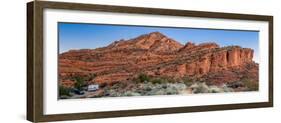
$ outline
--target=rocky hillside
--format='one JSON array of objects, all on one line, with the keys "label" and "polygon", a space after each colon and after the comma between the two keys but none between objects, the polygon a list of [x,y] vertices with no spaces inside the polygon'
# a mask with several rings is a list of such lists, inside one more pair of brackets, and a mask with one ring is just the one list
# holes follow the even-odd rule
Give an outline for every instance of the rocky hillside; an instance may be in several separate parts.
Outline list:
[{"label": "rocky hillside", "polygon": [[139,74],[144,74],[151,77],[165,77],[180,81],[183,78],[187,78],[191,81],[196,81],[205,82],[208,84],[232,83],[240,81],[244,79],[249,79],[254,82],[258,82],[258,64],[253,61],[254,50],[247,48],[243,48],[239,46],[233,46],[221,47],[215,43],[208,43],[196,44],[189,42],[184,45],[158,32],[153,32],[148,34],[142,35],[133,39],[115,41],[111,44],[105,47],[94,49],[71,50],[59,55],[59,81],[62,86],[73,86],[75,82],[71,79],[76,76],[84,77],[88,83],[104,84],[108,84],[112,85],[116,83],[133,81]]}]

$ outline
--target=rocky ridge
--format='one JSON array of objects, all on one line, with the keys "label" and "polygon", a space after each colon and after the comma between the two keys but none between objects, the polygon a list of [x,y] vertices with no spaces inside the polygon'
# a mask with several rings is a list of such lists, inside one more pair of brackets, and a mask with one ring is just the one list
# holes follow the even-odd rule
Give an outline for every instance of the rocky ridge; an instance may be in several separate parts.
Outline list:
[{"label": "rocky ridge", "polygon": [[155,77],[159,77],[159,76],[172,78],[176,80],[180,78],[187,77],[192,81],[203,81],[209,84],[216,84],[237,82],[238,81],[245,78],[249,78],[257,83],[258,79],[258,64],[253,61],[253,57],[254,51],[249,48],[243,48],[239,46],[231,46],[221,47],[215,43],[208,43],[196,44],[189,42],[183,45],[159,32],[154,32],[131,39],[116,41],[105,47],[94,49],[71,50],[59,55],[59,80],[61,85],[66,86],[73,86],[75,82],[71,78],[74,76],[87,76],[95,74],[95,78],[87,80],[88,83],[109,84],[132,81],[135,77],[141,73],[145,73],[149,76]]}]

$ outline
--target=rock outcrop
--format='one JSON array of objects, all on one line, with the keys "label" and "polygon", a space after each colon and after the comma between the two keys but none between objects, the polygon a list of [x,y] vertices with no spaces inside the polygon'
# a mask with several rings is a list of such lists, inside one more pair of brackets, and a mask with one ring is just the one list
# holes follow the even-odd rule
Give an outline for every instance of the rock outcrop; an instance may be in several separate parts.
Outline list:
[{"label": "rock outcrop", "polygon": [[93,80],[87,80],[91,83],[104,83],[109,84],[131,80],[140,73],[145,73],[150,76],[165,76],[175,78],[179,78],[187,76],[198,81],[207,81],[213,84],[224,82],[233,82],[246,77],[243,75],[248,75],[257,80],[258,78],[258,65],[252,60],[254,52],[252,49],[247,48],[243,48],[239,46],[233,46],[221,47],[215,43],[205,43],[197,45],[191,42],[183,45],[159,32],[152,32],[154,33],[145,34],[133,39],[116,41],[105,47],[94,49],[90,49],[72,50],[59,55],[59,79],[61,84],[67,86],[71,86],[71,81],[74,83],[71,77],[76,76],[87,76],[94,73],[96,76]]}]

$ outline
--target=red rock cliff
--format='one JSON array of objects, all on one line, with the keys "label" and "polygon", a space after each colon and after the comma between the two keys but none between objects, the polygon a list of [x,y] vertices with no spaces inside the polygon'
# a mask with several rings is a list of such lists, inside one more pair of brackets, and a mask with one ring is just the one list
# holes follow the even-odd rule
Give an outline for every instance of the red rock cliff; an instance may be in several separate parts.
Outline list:
[{"label": "red rock cliff", "polygon": [[[90,74],[95,74],[98,76],[94,79],[88,81],[98,83],[112,83],[129,80],[140,73],[146,73],[151,76],[164,76],[175,77],[173,78],[188,76],[198,78],[207,76],[208,81],[214,82],[218,79],[213,79],[209,75],[226,71],[233,72],[233,79],[229,79],[229,81],[233,81],[241,76],[234,74],[235,71],[241,71],[243,72],[248,71],[253,68],[245,69],[245,66],[252,64],[256,64],[252,61],[254,52],[252,49],[235,46],[221,47],[215,43],[205,43],[197,45],[189,41],[185,46],[159,32],[153,32],[153,33],[142,35],[133,39],[116,41],[106,47],[94,49],[73,50],[59,55],[59,71],[60,81],[62,84],[67,83],[69,86],[71,76],[79,75],[82,76],[86,76]],[[224,81],[228,81],[227,77]],[[256,74],[258,73],[254,72],[252,73]]]}]

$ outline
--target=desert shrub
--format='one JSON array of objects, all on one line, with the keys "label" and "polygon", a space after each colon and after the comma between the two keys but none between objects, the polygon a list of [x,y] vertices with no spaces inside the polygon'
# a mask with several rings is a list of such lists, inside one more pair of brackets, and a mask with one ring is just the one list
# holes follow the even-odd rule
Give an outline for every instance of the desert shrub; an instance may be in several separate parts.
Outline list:
[{"label": "desert shrub", "polygon": [[165,89],[169,86],[166,84],[162,84],[161,88],[162,87],[164,89]]},{"label": "desert shrub", "polygon": [[[159,90],[159,89],[154,89],[150,91],[145,93],[145,95],[161,95],[161,92],[162,90]],[[162,93],[164,93],[163,91]],[[163,95],[163,94],[162,95]]]},{"label": "desert shrub", "polygon": [[59,96],[72,96],[70,95],[71,89],[72,88],[63,87],[65,86],[59,86]]},{"label": "desert shrub", "polygon": [[173,83],[178,82],[178,80],[172,77],[164,76],[160,76],[162,77],[158,77],[163,80],[164,83]]},{"label": "desert shrub", "polygon": [[256,82],[246,78],[245,78],[243,79],[242,80],[243,84],[250,90],[248,91],[257,91],[259,89],[259,85],[258,82]]},{"label": "desert shrub", "polygon": [[225,83],[221,88],[223,89],[223,92],[234,92],[234,90],[226,85]]},{"label": "desert shrub", "polygon": [[157,95],[165,95],[166,94],[165,90],[157,90],[159,91],[155,91],[154,94]]},{"label": "desert shrub", "polygon": [[189,88],[191,88],[193,93],[197,94],[198,93],[209,93],[210,92],[209,89],[208,85],[207,85],[204,83],[194,83],[196,84],[192,84]]},{"label": "desert shrub", "polygon": [[112,89],[118,90],[121,89],[125,89],[123,88],[127,87],[128,84],[124,82],[118,82],[114,84],[111,88]]},{"label": "desert shrub", "polygon": [[224,89],[222,88],[217,87],[219,86],[210,86],[209,89],[209,93],[220,93],[224,92]]},{"label": "desert shrub", "polygon": [[233,89],[226,86],[227,85],[217,86],[213,85],[209,86],[207,84],[203,83],[196,83],[192,84],[189,88],[193,90],[191,91],[194,93],[220,93],[227,92],[231,92],[235,91]]},{"label": "desert shrub", "polygon": [[154,78],[150,81],[154,84],[158,84],[167,83],[168,81],[166,79],[162,78]]},{"label": "desert shrub", "polygon": [[173,87],[175,89],[180,91],[186,89],[188,87],[183,83],[177,83],[175,84],[168,84],[168,86]]},{"label": "desert shrub", "polygon": [[147,91],[151,91],[153,89],[151,87],[147,86],[142,90]]},{"label": "desert shrub", "polygon": [[132,82],[138,84],[136,83],[140,83],[140,81],[138,77],[134,77],[132,80]]},{"label": "desert shrub", "polygon": [[175,83],[176,81],[176,79],[169,77],[165,77],[166,80],[170,83]]},{"label": "desert shrub", "polygon": [[110,96],[110,91],[109,87],[106,87],[102,90],[104,91],[102,96]]},{"label": "desert shrub", "polygon": [[192,84],[192,80],[189,78],[191,77],[185,76],[182,78],[182,80],[184,84],[189,86],[190,85]]},{"label": "desert shrub", "polygon": [[165,90],[167,95],[174,95],[179,93],[177,89],[175,88],[169,87]]},{"label": "desert shrub", "polygon": [[143,73],[142,73],[138,75],[138,78],[140,82],[146,82],[150,81],[150,77],[147,75]]},{"label": "desert shrub", "polygon": [[110,90],[108,94],[109,94],[110,97],[120,97],[122,95],[120,93],[114,90]]},{"label": "desert shrub", "polygon": [[125,96],[141,96],[141,94],[136,92],[128,91],[127,91],[122,95]]}]

